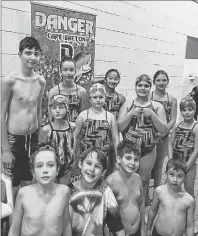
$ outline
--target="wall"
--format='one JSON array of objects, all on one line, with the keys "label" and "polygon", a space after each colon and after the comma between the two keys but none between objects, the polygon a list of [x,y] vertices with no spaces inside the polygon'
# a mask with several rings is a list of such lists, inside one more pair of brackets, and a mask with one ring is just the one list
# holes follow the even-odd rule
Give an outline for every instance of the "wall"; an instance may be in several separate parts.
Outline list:
[{"label": "wall", "polygon": [[[169,91],[179,98],[181,94],[182,90],[187,35],[198,38],[198,25],[194,22],[198,22],[198,4],[192,1],[110,1],[43,1],[43,4],[53,5],[86,12],[97,14],[97,19],[95,67],[95,76],[103,76],[108,69],[112,68],[116,68],[120,71],[122,79],[120,85],[120,89],[125,93],[125,88],[131,89],[129,96],[133,96],[134,78],[142,73],[146,73],[152,76],[159,69],[163,69],[167,71],[170,77]],[[19,62],[17,54],[19,41],[27,35],[30,35],[31,24],[30,20],[31,10],[31,5],[29,1],[2,1],[2,77],[19,66]]]}]

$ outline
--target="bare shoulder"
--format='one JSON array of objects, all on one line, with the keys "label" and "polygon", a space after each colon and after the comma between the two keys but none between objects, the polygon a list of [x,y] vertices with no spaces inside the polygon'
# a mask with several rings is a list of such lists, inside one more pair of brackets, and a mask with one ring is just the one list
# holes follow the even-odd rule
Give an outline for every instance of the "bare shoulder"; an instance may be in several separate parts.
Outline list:
[{"label": "bare shoulder", "polygon": [[118,179],[118,171],[117,170],[115,171],[110,175],[108,176],[106,180],[107,184],[111,185],[110,186],[115,183],[116,183],[116,182]]},{"label": "bare shoulder", "polygon": [[109,111],[105,111],[107,112],[107,119],[111,120],[115,119],[114,115],[110,112]]},{"label": "bare shoulder", "polygon": [[10,73],[6,76],[2,78],[2,84],[12,86],[15,84],[17,77],[17,73],[15,72],[11,72],[13,73]]},{"label": "bare shoulder", "polygon": [[68,186],[60,184],[56,184],[57,193],[61,194],[63,196],[69,196],[70,192],[70,190]]},{"label": "bare shoulder", "polygon": [[184,197],[185,201],[189,207],[194,205],[195,204],[195,200],[194,199],[189,193],[185,192],[184,193]]},{"label": "bare shoulder", "polygon": [[83,118],[87,117],[87,110],[88,109],[84,110],[81,112],[80,111],[79,117]]},{"label": "bare shoulder", "polygon": [[73,131],[76,127],[76,124],[73,122],[69,122],[71,128]]},{"label": "bare shoulder", "polygon": [[165,197],[165,194],[167,191],[166,185],[161,185],[157,187],[156,188],[154,191],[155,195],[159,196],[163,196],[164,195]]},{"label": "bare shoulder", "polygon": [[20,198],[24,198],[22,199],[26,198],[29,198],[29,196],[33,196],[36,191],[37,191],[35,187],[37,185],[35,184],[31,185],[25,186],[21,188],[20,189],[18,192],[17,197]]},{"label": "bare shoulder", "polygon": [[44,77],[38,74],[35,75],[37,76],[39,81],[41,85],[45,85],[46,83],[46,81]]},{"label": "bare shoulder", "polygon": [[122,104],[123,103],[126,101],[126,98],[123,94],[119,93],[118,94]]},{"label": "bare shoulder", "polygon": [[171,102],[177,102],[177,101],[176,97],[175,97],[168,93],[169,99]]},{"label": "bare shoulder", "polygon": [[58,85],[56,85],[56,86],[50,89],[49,94],[50,97],[54,95],[59,93],[58,90]]},{"label": "bare shoulder", "polygon": [[136,183],[142,184],[142,180],[139,174],[138,173],[134,173],[132,176],[132,179],[136,181]]},{"label": "bare shoulder", "polygon": [[48,133],[50,130],[51,132],[51,128],[50,124],[47,124],[45,125],[41,128],[44,133]]},{"label": "bare shoulder", "polygon": [[164,109],[162,104],[160,102],[154,101],[152,99],[152,104],[155,110],[162,109]]},{"label": "bare shoulder", "polygon": [[194,132],[197,133],[198,131],[198,123],[197,121],[194,127]]},{"label": "bare shoulder", "polygon": [[78,91],[80,95],[85,94],[86,94],[86,89],[84,87],[77,85]]}]

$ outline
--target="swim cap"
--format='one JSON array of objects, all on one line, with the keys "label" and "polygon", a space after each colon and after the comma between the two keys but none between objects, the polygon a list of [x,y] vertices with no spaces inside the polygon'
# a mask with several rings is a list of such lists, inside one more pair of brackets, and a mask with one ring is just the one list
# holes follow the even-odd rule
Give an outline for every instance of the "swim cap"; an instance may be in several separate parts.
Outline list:
[{"label": "swim cap", "polygon": [[89,96],[91,96],[97,92],[98,91],[102,93],[103,95],[107,95],[106,94],[105,86],[99,83],[95,83],[97,84],[94,84],[90,87],[89,92]]},{"label": "swim cap", "polygon": [[150,86],[151,88],[152,84],[152,81],[148,75],[144,74],[143,74],[138,77],[137,78],[135,84],[136,87],[138,83],[142,81],[143,81],[147,82]]},{"label": "swim cap", "polygon": [[187,96],[181,100],[180,103],[180,110],[181,112],[184,108],[189,107],[190,107],[194,110],[196,110],[196,104],[194,100],[189,96]]},{"label": "swim cap", "polygon": [[59,95],[55,95],[50,98],[49,105],[50,107],[54,105],[60,105],[60,104],[65,106],[65,107],[68,111],[68,100],[65,96],[61,95],[57,94]]}]

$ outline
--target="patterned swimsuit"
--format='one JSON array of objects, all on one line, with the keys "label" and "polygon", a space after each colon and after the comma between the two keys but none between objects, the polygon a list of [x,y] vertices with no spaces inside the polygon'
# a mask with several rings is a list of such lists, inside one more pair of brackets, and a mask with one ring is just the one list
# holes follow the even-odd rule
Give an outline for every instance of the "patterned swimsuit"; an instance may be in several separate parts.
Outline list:
[{"label": "patterned swimsuit", "polygon": [[122,105],[121,100],[117,92],[114,92],[116,93],[112,96],[110,96],[106,95],[106,98],[104,108],[105,110],[110,112],[113,113],[116,119],[117,120],[120,108]]},{"label": "patterned swimsuit", "polygon": [[180,127],[180,124],[183,122],[180,122],[176,129],[175,139],[173,149],[173,158],[177,159],[181,159],[187,162],[189,159],[194,150],[194,146],[195,136],[193,133],[193,130],[196,124],[198,124],[198,122],[195,123],[192,128],[186,128]]},{"label": "patterned swimsuit", "polygon": [[[166,93],[167,95],[167,100],[162,101],[158,100],[155,100],[153,97],[153,91],[152,94],[151,100],[161,103],[163,105],[166,115],[167,123],[169,123],[171,119],[171,112],[172,106],[172,102],[170,102],[168,93]],[[168,133],[164,136],[159,138],[158,142],[160,143],[170,134]]]},{"label": "patterned swimsuit", "polygon": [[71,122],[75,122],[80,112],[80,98],[78,92],[78,88],[76,84],[76,94],[72,95],[68,95],[62,94],[60,92],[60,88],[58,83],[58,87],[59,93],[60,94],[64,96],[68,99],[68,103],[69,109],[68,113],[67,120]]},{"label": "patterned swimsuit", "polygon": [[59,156],[60,169],[58,173],[58,178],[62,178],[64,176],[70,171],[74,160],[73,159],[73,133],[70,125],[68,121],[69,127],[63,130],[55,130],[50,122],[49,124],[51,128],[50,141],[56,148],[57,148]]},{"label": "patterned swimsuit", "polygon": [[[142,157],[146,155],[153,150],[153,149],[156,145],[157,141],[157,131],[151,118],[144,115],[146,114],[142,113],[141,112],[140,118],[134,117],[132,117],[130,122],[123,132],[122,131],[123,139],[124,141],[134,143],[138,145],[141,149],[141,157]],[[134,100],[131,107],[132,110],[132,107],[147,108],[151,106],[154,111],[154,109],[151,102],[147,107],[142,107],[134,104]]]}]

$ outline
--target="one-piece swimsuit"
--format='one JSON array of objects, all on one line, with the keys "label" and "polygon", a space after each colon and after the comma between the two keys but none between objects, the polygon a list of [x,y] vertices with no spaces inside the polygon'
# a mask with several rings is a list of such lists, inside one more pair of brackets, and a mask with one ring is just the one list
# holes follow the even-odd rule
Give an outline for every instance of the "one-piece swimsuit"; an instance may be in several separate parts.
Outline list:
[{"label": "one-piece swimsuit", "polygon": [[115,115],[116,120],[117,120],[120,108],[122,105],[121,99],[120,98],[117,92],[114,92],[116,93],[112,96],[110,96],[106,95],[105,103],[104,108],[105,110],[110,112],[113,113],[114,117]]}]

